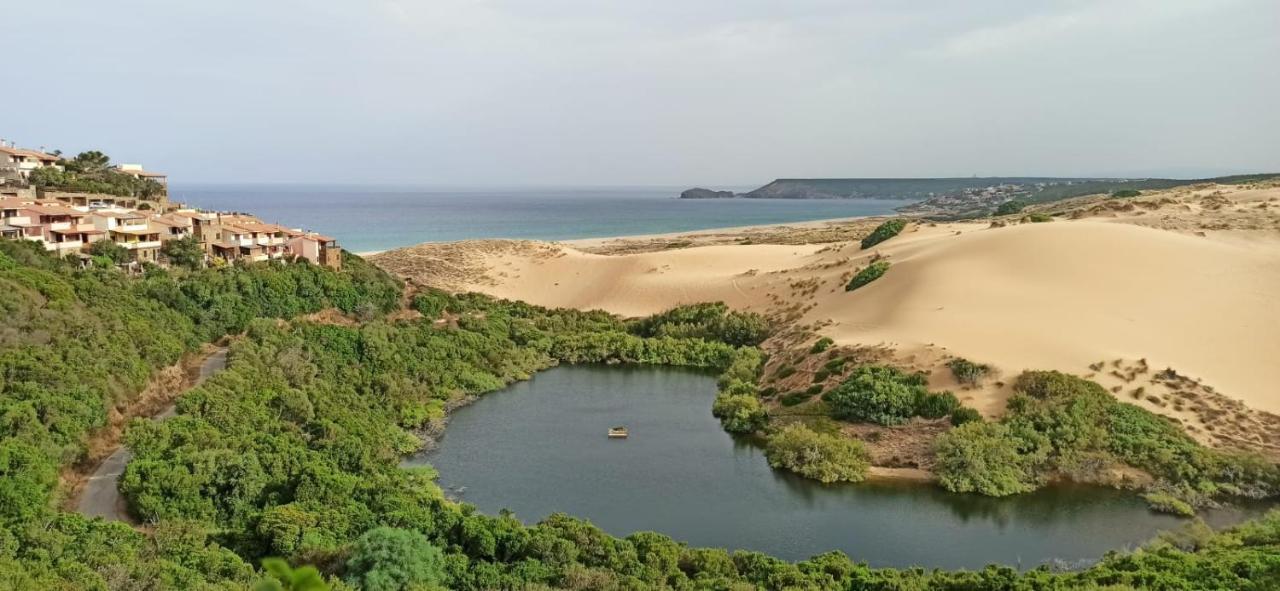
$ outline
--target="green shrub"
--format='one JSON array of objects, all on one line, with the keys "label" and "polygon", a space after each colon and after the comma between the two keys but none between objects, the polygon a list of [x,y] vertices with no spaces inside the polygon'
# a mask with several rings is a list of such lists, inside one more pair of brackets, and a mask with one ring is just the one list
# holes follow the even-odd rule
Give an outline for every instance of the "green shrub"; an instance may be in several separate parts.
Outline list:
[{"label": "green shrub", "polygon": [[205,263],[205,251],[198,239],[192,236],[169,240],[162,243],[160,253],[170,264],[193,270],[203,268]]},{"label": "green shrub", "polygon": [[783,396],[780,400],[781,404],[788,407],[798,405],[812,398],[815,394],[805,391],[794,391]]},{"label": "green shrub", "polygon": [[872,263],[855,274],[846,286],[846,291],[852,291],[868,284],[884,275],[890,266],[888,261],[882,260]]},{"label": "green shrub", "polygon": [[357,588],[367,591],[396,591],[409,588],[421,588],[442,583],[445,575],[444,559],[441,550],[430,544],[420,532],[388,527],[379,527],[364,533],[356,542],[347,561],[345,581]]},{"label": "green shrub", "polygon": [[999,216],[1015,214],[1020,212],[1028,205],[1025,201],[1014,199],[1000,204],[995,210],[993,215]]},{"label": "green shrub", "polygon": [[975,363],[962,358],[957,358],[949,361],[948,366],[956,380],[963,385],[976,386],[980,381],[984,377],[989,373],[991,369],[988,365]]},{"label": "green shrub", "polygon": [[90,244],[85,250],[87,254],[96,257],[101,257],[109,259],[116,264],[120,264],[128,262],[130,257],[130,253],[128,249],[121,245],[111,240],[101,239]]},{"label": "green shrub", "polygon": [[825,394],[823,399],[831,405],[833,416],[841,419],[870,422],[885,425],[899,424],[916,413],[918,402],[928,394],[923,377],[918,374],[908,374],[891,367],[876,365],[865,365],[857,368],[838,386]]},{"label": "green shrub", "polygon": [[997,423],[968,422],[938,437],[935,446],[937,461],[936,470],[942,487],[954,492],[976,492],[990,496],[1005,496],[1034,490],[1038,485],[1030,461],[1018,447],[1018,440],[1005,425]]},{"label": "green shrub", "polygon": [[967,423],[983,420],[981,414],[975,409],[963,406],[953,410],[950,417],[950,421],[953,426],[960,426]]},{"label": "green shrub", "polygon": [[721,394],[715,399],[712,409],[712,414],[720,420],[723,427],[726,431],[737,433],[749,433],[758,430],[767,424],[768,418],[767,414],[760,402],[755,396],[743,394]]},{"label": "green shrub", "polygon": [[830,337],[821,337],[813,344],[809,351],[810,354],[817,354],[827,350],[834,342]]},{"label": "green shrub", "polygon": [[860,442],[843,436],[818,433],[801,424],[793,424],[769,438],[765,453],[771,466],[786,469],[806,477],[818,480],[824,483],[841,482],[858,482],[865,479],[869,466],[868,454]]},{"label": "green shrub", "polygon": [[1023,220],[1035,223],[1053,222],[1053,217],[1047,214],[1041,213],[1032,213],[1024,218]]},{"label": "green shrub", "polygon": [[813,383],[819,383],[823,382],[830,376],[830,372],[825,369],[821,369],[814,373],[812,379]]},{"label": "green shrub", "polygon": [[807,395],[812,396],[819,394],[823,392],[824,388],[823,384],[815,384],[808,387],[804,391]]},{"label": "green shrub", "polygon": [[792,375],[796,372],[796,368],[789,364],[784,364],[777,369],[774,376],[778,379],[783,379],[788,377]]},{"label": "green shrub", "polygon": [[895,218],[882,223],[878,226],[866,237],[861,242],[861,248],[866,249],[883,242],[899,234],[906,227],[906,220],[901,218]]},{"label": "green shrub", "polygon": [[1190,504],[1167,492],[1150,492],[1142,495],[1143,499],[1147,501],[1152,510],[1165,513],[1186,517],[1190,517],[1196,514],[1195,508]]},{"label": "green shrub", "polygon": [[435,319],[451,307],[457,307],[456,299],[447,292],[438,289],[428,288],[420,291],[413,296],[412,307],[428,319]]},{"label": "green shrub", "polygon": [[1140,196],[1141,192],[1139,190],[1127,189],[1113,191],[1110,195],[1111,198],[1131,198]]},{"label": "green shrub", "polygon": [[951,392],[944,391],[935,393],[926,392],[917,399],[915,411],[916,415],[929,419],[937,419],[950,415],[961,406],[958,400]]}]

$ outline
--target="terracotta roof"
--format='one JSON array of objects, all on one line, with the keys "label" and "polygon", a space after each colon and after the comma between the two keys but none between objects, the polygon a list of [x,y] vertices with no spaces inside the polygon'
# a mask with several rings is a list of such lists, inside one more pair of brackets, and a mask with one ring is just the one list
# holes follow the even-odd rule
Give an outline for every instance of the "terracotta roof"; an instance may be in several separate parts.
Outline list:
[{"label": "terracotta roof", "polygon": [[43,203],[38,203],[24,206],[23,209],[25,209],[36,212],[42,215],[68,215],[80,217],[86,216],[89,214],[66,206]]},{"label": "terracotta roof", "polygon": [[288,230],[282,226],[276,224],[257,222],[240,222],[238,226],[251,232],[264,233],[284,232]]},{"label": "terracotta roof", "polygon": [[184,220],[176,219],[168,214],[158,215],[151,218],[152,221],[169,226],[187,228],[191,225],[189,220]]},{"label": "terracotta roof", "polygon": [[39,151],[20,148],[15,148],[0,146],[0,153],[5,153],[13,155],[18,155],[35,158],[40,160],[55,161],[61,160],[61,157]]}]

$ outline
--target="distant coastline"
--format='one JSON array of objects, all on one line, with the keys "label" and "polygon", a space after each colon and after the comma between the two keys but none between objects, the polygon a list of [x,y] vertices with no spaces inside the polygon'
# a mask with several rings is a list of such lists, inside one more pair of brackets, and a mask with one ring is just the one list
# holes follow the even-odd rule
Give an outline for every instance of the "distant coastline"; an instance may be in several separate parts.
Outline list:
[{"label": "distant coastline", "polygon": [[296,226],[316,229],[334,237],[350,252],[368,253],[428,242],[446,242],[475,239],[525,239],[550,241],[673,233],[721,228],[799,222],[892,214],[909,201],[857,199],[818,201],[775,200],[676,200],[677,187],[566,188],[562,189],[417,190],[329,189],[322,187],[207,185],[173,188],[178,199],[215,210],[250,211],[266,219],[279,219]]}]

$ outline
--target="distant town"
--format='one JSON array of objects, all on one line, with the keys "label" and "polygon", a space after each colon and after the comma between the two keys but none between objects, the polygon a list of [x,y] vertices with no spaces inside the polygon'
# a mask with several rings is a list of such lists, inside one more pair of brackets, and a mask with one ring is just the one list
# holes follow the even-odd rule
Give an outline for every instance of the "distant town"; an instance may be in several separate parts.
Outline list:
[{"label": "distant town", "polygon": [[0,236],[9,240],[31,240],[60,255],[78,257],[86,266],[97,262],[139,271],[146,265],[168,266],[178,260],[189,266],[222,265],[239,261],[302,260],[337,269],[341,267],[341,249],[333,237],[264,221],[247,213],[208,211],[169,201],[167,176],[135,164],[112,164],[109,157],[98,151],[83,152],[71,158],[60,153],[19,147],[0,139]]}]

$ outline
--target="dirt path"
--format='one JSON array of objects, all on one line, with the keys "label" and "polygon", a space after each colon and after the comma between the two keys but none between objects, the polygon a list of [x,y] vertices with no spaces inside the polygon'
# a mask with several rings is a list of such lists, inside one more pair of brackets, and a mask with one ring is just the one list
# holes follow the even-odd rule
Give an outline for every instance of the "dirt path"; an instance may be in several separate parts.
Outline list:
[{"label": "dirt path", "polygon": [[[73,495],[72,500],[75,510],[89,517],[101,517],[110,521],[121,521],[136,525],[136,521],[128,514],[126,504],[118,486],[119,480],[133,453],[117,442],[117,447],[111,454],[101,461],[84,482],[77,495]],[[152,416],[152,420],[164,420],[175,415],[175,405],[173,401],[186,390],[199,385],[206,379],[225,368],[227,360],[227,348],[223,346],[212,350],[204,356],[193,379],[184,384],[180,390],[165,398],[170,401],[161,411]]]}]

